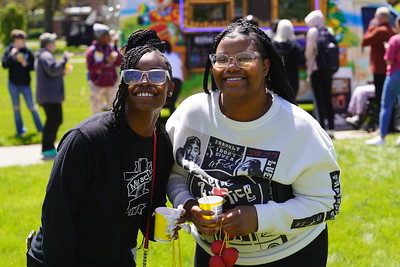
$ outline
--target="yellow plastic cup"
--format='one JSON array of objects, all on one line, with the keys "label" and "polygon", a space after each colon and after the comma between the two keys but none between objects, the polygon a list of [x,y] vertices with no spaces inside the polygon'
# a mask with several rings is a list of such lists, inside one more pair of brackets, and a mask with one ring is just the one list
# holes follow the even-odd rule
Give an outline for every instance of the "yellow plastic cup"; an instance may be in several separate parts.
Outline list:
[{"label": "yellow plastic cup", "polygon": [[21,53],[18,53],[17,56],[17,60],[18,62],[22,62],[22,61],[24,57],[25,56]]},{"label": "yellow plastic cup", "polygon": [[67,74],[68,74],[72,72],[73,68],[73,66],[71,64],[67,63],[66,63],[64,71],[66,75]]},{"label": "yellow plastic cup", "polygon": [[166,243],[171,241],[171,237],[167,226],[167,221],[165,217],[165,216],[172,215],[177,215],[178,211],[168,207],[159,207],[155,209],[155,221],[154,238],[157,242],[161,242]]},{"label": "yellow plastic cup", "polygon": [[222,213],[223,209],[223,204],[224,200],[223,197],[217,196],[207,196],[198,199],[199,205],[200,208],[204,210],[210,210],[214,212],[215,214],[212,216],[203,216],[204,218],[209,219],[217,219],[220,214]]}]

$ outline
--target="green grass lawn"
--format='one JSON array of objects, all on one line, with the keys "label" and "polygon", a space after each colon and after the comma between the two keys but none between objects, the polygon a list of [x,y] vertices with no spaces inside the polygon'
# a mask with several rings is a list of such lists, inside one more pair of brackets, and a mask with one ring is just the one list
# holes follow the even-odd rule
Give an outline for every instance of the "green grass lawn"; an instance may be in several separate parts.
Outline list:
[{"label": "green grass lawn", "polygon": [[[383,266],[400,266],[399,246],[400,234],[400,198],[400,181],[398,173],[400,166],[398,159],[400,147],[393,146],[396,136],[390,134],[387,140],[389,144],[383,147],[365,146],[364,139],[342,140],[335,140],[335,145],[342,172],[341,176],[343,197],[340,213],[336,220],[329,222],[329,251],[328,266],[336,267]],[[38,228],[40,224],[40,211],[51,166],[51,161],[46,163],[25,167],[8,167],[0,169],[0,244],[0,266],[23,266],[25,259],[25,238],[29,231]],[[171,266],[172,243],[155,243],[151,242],[148,266]],[[181,230],[181,245],[183,256],[183,266],[192,266],[192,261],[194,250],[194,240]],[[141,251],[139,251],[139,262],[141,262]]]},{"label": "green grass lawn", "polygon": [[[364,139],[342,140],[334,141],[342,174],[341,178],[343,195],[341,210],[336,220],[329,223],[329,239],[330,243],[328,265],[332,267],[386,266],[400,266],[399,246],[400,234],[400,183],[399,174],[400,164],[398,158],[400,148],[393,145],[398,135],[388,135],[387,145],[382,147],[365,146]],[[49,174],[52,166],[52,161],[41,164],[23,167],[10,167],[0,168],[0,266],[25,266],[25,239],[29,231],[39,227],[41,207]],[[63,105],[64,121],[59,131],[58,140],[69,129],[90,115],[89,92],[85,76],[86,71],[83,55],[77,55],[71,59],[75,71],[65,77],[66,91],[66,100]],[[10,98],[7,87],[7,72],[0,68],[0,146],[36,143],[40,142],[41,136],[35,132],[32,119],[23,101],[22,107],[23,119],[28,129],[27,137],[20,139],[16,138]],[[171,266],[172,256],[172,243],[152,243],[150,247],[148,266]],[[183,256],[183,266],[192,266],[194,247],[194,240],[182,231],[181,236],[181,245]],[[184,86],[181,99],[193,93],[201,91],[201,75],[194,75]],[[140,266],[142,252],[139,251],[138,261]],[[44,112],[40,109],[42,120],[44,119]],[[169,112],[163,110],[164,117]]]}]

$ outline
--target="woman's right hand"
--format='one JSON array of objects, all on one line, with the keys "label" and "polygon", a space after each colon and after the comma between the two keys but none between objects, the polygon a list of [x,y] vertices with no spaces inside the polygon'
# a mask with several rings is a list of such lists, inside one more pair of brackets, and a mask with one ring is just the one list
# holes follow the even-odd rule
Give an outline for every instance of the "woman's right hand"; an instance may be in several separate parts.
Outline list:
[{"label": "woman's right hand", "polygon": [[218,219],[206,219],[202,216],[213,216],[214,212],[213,211],[203,210],[200,208],[198,202],[195,200],[188,200],[185,204],[184,208],[186,211],[186,217],[187,217],[189,221],[193,222],[199,232],[206,235],[212,235],[216,234],[219,230],[221,226],[220,220]]},{"label": "woman's right hand", "polygon": [[12,56],[16,55],[19,51],[19,49],[15,47],[13,47],[10,52],[10,56]]}]

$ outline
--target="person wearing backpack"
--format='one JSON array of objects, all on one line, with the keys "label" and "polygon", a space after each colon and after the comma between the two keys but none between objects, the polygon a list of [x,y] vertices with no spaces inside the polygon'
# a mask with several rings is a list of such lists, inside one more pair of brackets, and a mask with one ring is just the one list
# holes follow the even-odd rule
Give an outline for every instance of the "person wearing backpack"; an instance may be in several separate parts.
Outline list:
[{"label": "person wearing backpack", "polygon": [[[306,41],[305,54],[307,70],[307,80],[311,82],[314,94],[318,120],[322,128],[326,130],[330,137],[334,139],[334,111],[331,99],[332,95],[331,91],[332,87],[332,77],[339,67],[339,55],[337,43],[333,36],[333,30],[324,25],[324,14],[319,10],[314,10],[307,15],[304,20],[309,29],[306,35]],[[325,125],[325,119],[328,123],[328,126]]]},{"label": "person wearing backpack", "polygon": [[279,54],[284,58],[285,68],[289,82],[289,83],[293,90],[296,97],[299,88],[299,70],[300,66],[304,65],[304,53],[301,47],[298,43],[295,36],[294,32],[293,25],[290,20],[283,19],[278,22],[276,33],[272,40],[272,44]]}]

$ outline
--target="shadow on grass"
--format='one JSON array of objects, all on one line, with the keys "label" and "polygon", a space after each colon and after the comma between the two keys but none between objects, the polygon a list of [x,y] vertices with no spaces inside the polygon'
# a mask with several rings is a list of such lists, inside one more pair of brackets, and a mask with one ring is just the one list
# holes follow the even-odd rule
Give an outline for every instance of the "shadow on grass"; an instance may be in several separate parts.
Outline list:
[{"label": "shadow on grass", "polygon": [[4,137],[0,138],[0,146],[14,146],[23,145],[40,144],[42,139],[42,134],[40,133],[27,133],[22,136],[18,135],[13,135],[6,137]]}]

